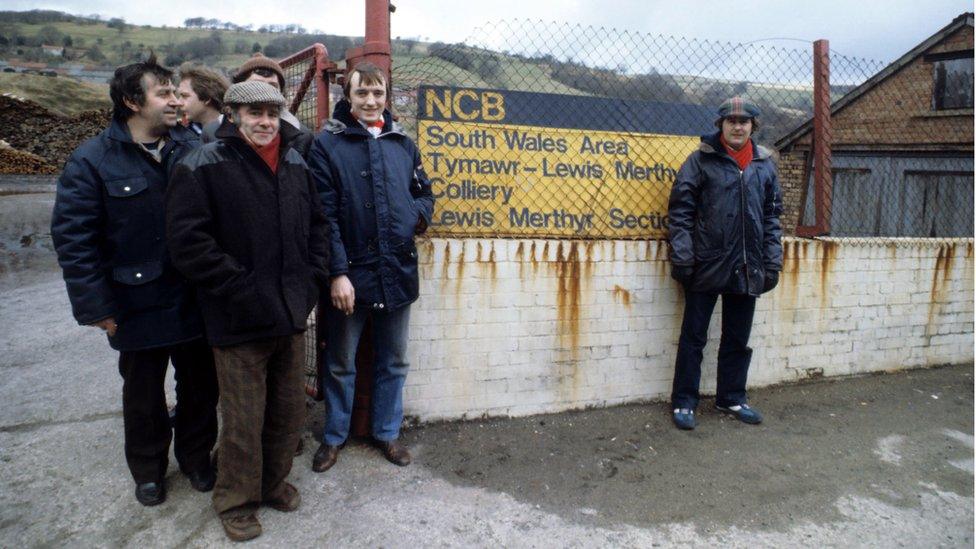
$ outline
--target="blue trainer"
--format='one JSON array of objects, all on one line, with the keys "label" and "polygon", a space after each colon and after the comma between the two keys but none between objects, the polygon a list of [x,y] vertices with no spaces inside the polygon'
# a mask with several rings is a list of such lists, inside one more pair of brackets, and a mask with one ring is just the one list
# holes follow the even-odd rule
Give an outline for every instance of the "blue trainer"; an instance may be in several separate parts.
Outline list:
[{"label": "blue trainer", "polygon": [[696,422],[693,409],[683,408],[677,408],[673,410],[673,419],[674,423],[679,429],[686,430],[693,430],[696,426]]},{"label": "blue trainer", "polygon": [[748,424],[758,424],[762,422],[762,415],[756,410],[752,408],[747,404],[743,404],[726,407],[715,405],[718,410],[732,415],[741,421]]}]

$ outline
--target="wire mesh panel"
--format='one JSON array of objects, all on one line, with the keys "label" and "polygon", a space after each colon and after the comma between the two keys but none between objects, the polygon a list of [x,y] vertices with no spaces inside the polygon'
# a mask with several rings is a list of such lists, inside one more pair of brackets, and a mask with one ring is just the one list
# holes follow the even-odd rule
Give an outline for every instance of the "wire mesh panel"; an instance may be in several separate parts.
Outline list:
[{"label": "wire mesh panel", "polygon": [[285,88],[283,92],[287,101],[287,107],[305,127],[317,131],[329,115],[328,110],[329,100],[327,83],[323,77],[323,69],[329,65],[328,54],[324,46],[320,44],[315,44],[281,60],[280,64],[285,74]]},{"label": "wire mesh panel", "polygon": [[882,63],[839,55],[830,57],[832,131],[828,136],[837,173],[817,201],[813,187],[813,55],[811,47],[786,48],[766,43],[727,43],[531,21],[504,21],[483,26],[462,44],[431,44],[393,60],[394,104],[407,131],[416,138],[437,199],[432,235],[499,237],[665,238],[667,199],[677,170],[703,134],[715,132],[715,109],[726,98],[739,95],[757,104],[763,113],[753,139],[777,152],[784,197],[783,225],[788,234],[815,219],[815,207],[828,222],[822,234],[843,236],[972,236],[972,29],[969,25],[969,45],[952,35],[893,69]]}]

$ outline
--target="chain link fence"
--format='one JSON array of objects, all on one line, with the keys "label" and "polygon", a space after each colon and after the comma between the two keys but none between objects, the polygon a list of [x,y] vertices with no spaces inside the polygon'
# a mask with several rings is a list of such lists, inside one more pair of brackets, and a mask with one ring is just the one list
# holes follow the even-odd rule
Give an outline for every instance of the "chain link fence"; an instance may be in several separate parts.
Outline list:
[{"label": "chain link fence", "polygon": [[763,114],[754,140],[777,153],[784,198],[783,224],[787,234],[815,224],[817,206],[826,222],[818,234],[855,237],[969,237],[973,236],[972,26],[967,53],[950,36],[933,51],[923,51],[890,65],[831,53],[832,183],[826,190],[814,188],[812,132],[814,67],[812,45],[785,48],[769,43],[728,43],[532,21],[504,21],[479,27],[465,43],[417,45],[407,54],[393,56],[394,107],[408,133],[417,141],[438,202],[430,234],[447,236],[665,239],[668,196],[677,170],[703,134],[714,131],[715,109],[724,99],[738,94],[758,104]]}]

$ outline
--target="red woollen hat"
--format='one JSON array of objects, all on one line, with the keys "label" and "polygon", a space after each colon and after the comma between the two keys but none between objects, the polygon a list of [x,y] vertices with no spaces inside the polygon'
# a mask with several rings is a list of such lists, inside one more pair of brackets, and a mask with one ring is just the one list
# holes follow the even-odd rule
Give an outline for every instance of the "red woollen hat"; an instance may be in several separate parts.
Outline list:
[{"label": "red woollen hat", "polygon": [[256,69],[263,68],[273,71],[278,76],[280,81],[285,81],[285,75],[280,65],[276,62],[260,53],[255,53],[249,60],[242,64],[236,73],[237,76],[244,75]]}]

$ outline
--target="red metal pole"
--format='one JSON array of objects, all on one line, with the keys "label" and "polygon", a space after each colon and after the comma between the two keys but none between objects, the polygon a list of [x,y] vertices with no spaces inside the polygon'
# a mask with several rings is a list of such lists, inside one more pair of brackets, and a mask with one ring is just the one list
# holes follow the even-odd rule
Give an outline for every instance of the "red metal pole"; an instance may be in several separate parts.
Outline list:
[{"label": "red metal pole", "polygon": [[317,132],[321,130],[325,122],[331,115],[329,110],[330,96],[330,78],[327,76],[330,70],[335,69],[336,65],[329,60],[328,52],[324,45],[321,50],[317,51],[315,62],[316,68],[316,74],[320,76],[315,79],[316,91],[316,118],[314,131]]},{"label": "red metal pole", "polygon": [[829,41],[821,39],[814,42],[814,119],[813,138],[815,202],[815,232],[820,235],[829,234],[831,225],[832,187],[831,152],[832,128],[830,104]]},{"label": "red metal pole", "polygon": [[386,71],[388,82],[391,74],[390,16],[391,8],[390,0],[365,0],[366,14],[365,40],[364,45],[347,51],[347,71],[352,68],[360,61],[368,61]]}]

